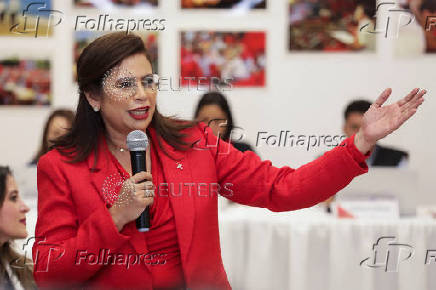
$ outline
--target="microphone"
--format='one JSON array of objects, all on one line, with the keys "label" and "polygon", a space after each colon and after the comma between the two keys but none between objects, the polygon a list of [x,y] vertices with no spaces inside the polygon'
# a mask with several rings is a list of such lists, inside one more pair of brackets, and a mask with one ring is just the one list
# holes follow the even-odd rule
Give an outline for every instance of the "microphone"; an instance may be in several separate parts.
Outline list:
[{"label": "microphone", "polygon": [[[131,160],[132,172],[132,176],[139,172],[146,171],[146,150],[149,144],[147,136],[143,131],[139,130],[134,130],[127,135],[127,145],[130,152]],[[138,231],[143,232],[149,231],[150,227],[149,207],[147,206],[141,214],[136,220],[136,227]]]}]

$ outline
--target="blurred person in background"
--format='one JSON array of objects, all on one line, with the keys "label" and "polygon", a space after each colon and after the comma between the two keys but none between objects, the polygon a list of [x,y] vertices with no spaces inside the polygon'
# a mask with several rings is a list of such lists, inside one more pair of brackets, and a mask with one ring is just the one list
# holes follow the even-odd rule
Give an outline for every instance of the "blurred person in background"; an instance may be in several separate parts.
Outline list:
[{"label": "blurred person in background", "polygon": [[426,46],[426,53],[436,53],[436,0],[422,0],[420,5],[416,8],[418,8],[416,15],[417,19],[423,30],[425,38]]},{"label": "blurred person in background", "polygon": [[[247,151],[254,151],[249,144],[232,140],[232,136],[236,135],[234,132],[235,128],[231,111],[225,96],[218,92],[208,92],[201,97],[197,105],[195,112],[195,119],[200,122],[203,122],[209,126],[213,131],[214,135],[232,144],[237,149],[242,152]],[[218,208],[221,210],[227,209],[230,205],[236,206],[237,204],[219,195],[218,202]],[[239,132],[237,135],[240,136]]]},{"label": "blurred person in background", "polygon": [[[74,120],[74,112],[67,109],[59,109],[52,112],[47,119],[43,128],[43,132],[40,143],[40,147],[30,163],[23,164],[20,166],[13,166],[17,183],[19,184],[22,197],[31,210],[28,216],[27,224],[27,228],[30,236],[34,236],[37,217],[37,170],[36,166],[41,156],[50,151],[52,145],[54,140],[68,132],[71,127]],[[16,246],[22,246],[25,241],[18,241]],[[32,239],[28,245],[30,247],[34,244]]]},{"label": "blurred person in background", "polygon": [[4,1],[0,1],[0,25],[2,25],[5,18],[6,12],[6,3]]},{"label": "blurred person in background", "polygon": [[[408,163],[408,153],[406,152],[375,144],[371,150],[372,152],[370,156],[366,161],[367,165],[370,167],[407,167]],[[358,132],[362,125],[364,113],[371,107],[371,102],[364,100],[354,100],[348,104],[344,112],[344,120],[343,131],[348,138]],[[327,212],[331,212],[330,204],[334,201],[335,197],[334,195],[325,201],[325,204]]]},{"label": "blurred person in background", "polygon": [[0,289],[5,289],[9,290],[18,289],[37,289],[33,277],[33,268],[31,260],[19,254],[13,247],[13,239],[25,239],[28,235],[26,228],[26,213],[30,211],[21,198],[14,178],[11,171],[8,167],[0,166]]},{"label": "blurred person in background", "polygon": [[406,19],[410,17],[411,21],[408,25],[406,20],[402,21],[398,37],[394,38],[395,44],[395,54],[398,56],[403,56],[410,57],[420,55],[424,53],[436,53],[436,0],[401,0],[399,3],[401,8],[409,10],[414,14],[404,18]]},{"label": "blurred person in background", "polygon": [[219,92],[208,92],[201,97],[197,105],[195,112],[195,119],[208,125],[216,136],[232,144],[237,149],[242,152],[249,150],[250,151],[254,151],[249,144],[232,140],[232,133],[235,128],[231,111],[225,96]]},{"label": "blurred person in background", "polygon": [[[394,167],[406,167],[408,162],[408,158],[409,156],[407,152],[394,149],[377,144],[371,149],[372,153],[370,157],[366,161],[369,167],[383,166]],[[363,122],[363,116],[366,111],[371,107],[371,103],[365,100],[355,100],[348,104],[344,112],[344,121],[343,132],[349,137],[358,132]]]},{"label": "blurred person in background", "polygon": [[36,155],[31,162],[32,165],[36,165],[40,157],[49,151],[51,146],[53,145],[53,140],[54,140],[68,132],[71,127],[74,120],[74,112],[70,110],[64,109],[59,109],[52,112],[45,123],[40,147]]}]

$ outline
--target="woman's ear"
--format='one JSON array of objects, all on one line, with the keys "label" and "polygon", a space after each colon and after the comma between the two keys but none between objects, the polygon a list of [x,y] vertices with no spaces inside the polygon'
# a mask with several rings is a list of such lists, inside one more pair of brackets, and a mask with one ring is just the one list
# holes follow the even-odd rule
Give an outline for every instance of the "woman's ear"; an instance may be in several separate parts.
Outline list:
[{"label": "woman's ear", "polygon": [[85,96],[88,102],[91,106],[95,112],[97,112],[99,111],[101,107],[101,103],[99,99],[98,99],[92,94],[88,92],[84,92]]}]

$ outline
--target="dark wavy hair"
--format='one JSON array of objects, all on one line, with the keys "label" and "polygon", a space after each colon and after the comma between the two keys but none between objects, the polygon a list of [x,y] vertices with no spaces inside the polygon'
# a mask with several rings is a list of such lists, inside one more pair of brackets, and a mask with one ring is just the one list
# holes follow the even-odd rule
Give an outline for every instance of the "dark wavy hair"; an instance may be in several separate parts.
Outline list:
[{"label": "dark wavy hair", "polygon": [[[48,138],[49,129],[50,125],[54,118],[58,117],[62,117],[66,119],[70,126],[73,124],[75,116],[74,112],[70,110],[64,109],[59,109],[52,112],[45,123],[40,146],[34,158],[32,159],[31,164],[37,164],[41,156],[45,154],[51,149],[49,145]],[[52,142],[55,140],[51,140]]]},{"label": "dark wavy hair", "polygon": [[225,96],[219,92],[209,92],[203,95],[200,99],[197,105],[195,112],[195,118],[197,118],[200,111],[204,106],[209,105],[216,105],[224,112],[227,117],[227,124],[225,133],[222,136],[222,140],[229,141],[231,133],[234,127],[233,119],[231,111]]},{"label": "dark wavy hair", "polygon": [[[33,268],[31,260],[19,254],[13,249],[11,245],[12,241],[8,241],[0,246],[0,288],[3,289],[2,286],[5,282],[4,280],[6,269],[6,264],[12,265],[13,263],[20,262],[19,267],[10,267],[11,271],[20,282],[24,289],[36,289],[36,285],[34,281],[33,274]],[[7,194],[7,190],[6,185],[8,176],[12,176],[11,170],[6,166],[0,166],[0,209],[2,208]]]},{"label": "dark wavy hair", "polygon": [[[71,159],[66,162],[74,163],[84,161],[89,155],[93,151],[97,154],[98,137],[105,132],[105,126],[100,112],[95,112],[85,97],[85,92],[96,95],[102,95],[102,80],[105,73],[122,62],[126,58],[135,54],[144,54],[149,62],[151,62],[142,38],[134,34],[126,34],[122,32],[116,32],[107,34],[98,38],[91,43],[84,49],[79,58],[77,64],[77,80],[79,87],[79,100],[76,112],[76,116],[70,132],[65,135],[54,142],[54,147],[58,149],[63,155]],[[193,121],[180,120],[173,117],[167,117],[162,115],[156,106],[150,126],[156,130],[160,147],[162,147],[161,138],[177,150],[188,150],[192,144],[188,144],[183,140],[186,135],[181,130],[195,126],[197,122]]]}]

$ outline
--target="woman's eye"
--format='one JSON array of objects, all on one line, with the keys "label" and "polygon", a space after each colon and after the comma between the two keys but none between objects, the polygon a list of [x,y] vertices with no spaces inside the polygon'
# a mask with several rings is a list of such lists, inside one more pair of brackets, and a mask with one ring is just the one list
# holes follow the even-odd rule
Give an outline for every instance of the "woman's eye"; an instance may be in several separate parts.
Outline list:
[{"label": "woman's eye", "polygon": [[153,78],[149,77],[151,78],[147,78],[143,80],[143,85],[146,87],[152,86],[154,83]]},{"label": "woman's eye", "polygon": [[15,202],[16,200],[17,202],[18,196],[17,195],[11,195],[10,200]]},{"label": "woman's eye", "polygon": [[134,83],[130,81],[122,81],[124,82],[120,82],[117,86],[117,88],[130,88],[134,86]]}]

